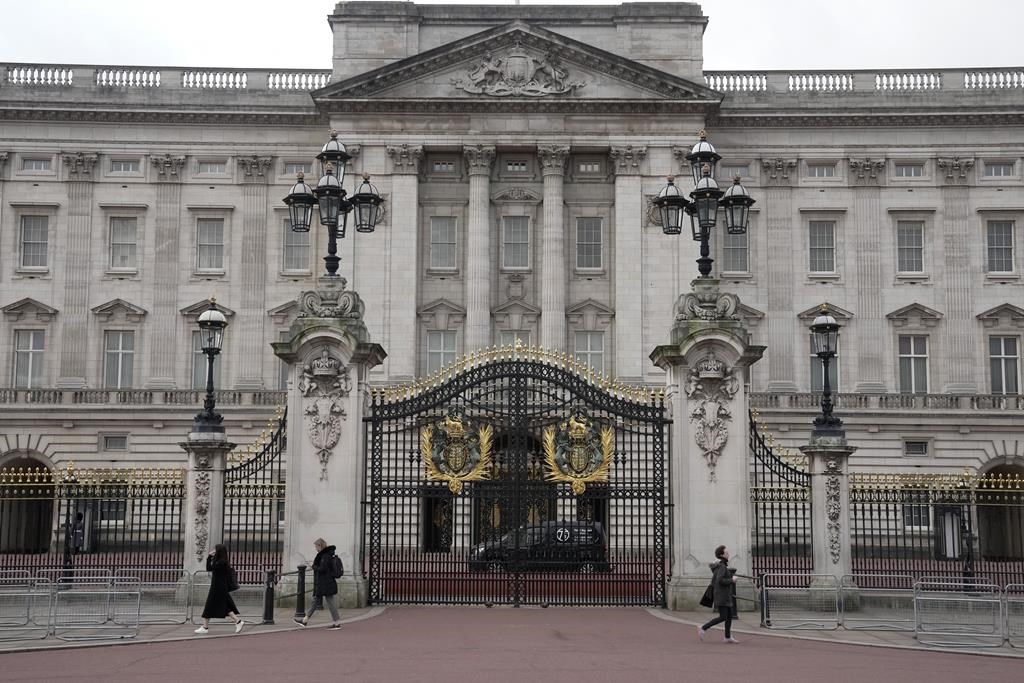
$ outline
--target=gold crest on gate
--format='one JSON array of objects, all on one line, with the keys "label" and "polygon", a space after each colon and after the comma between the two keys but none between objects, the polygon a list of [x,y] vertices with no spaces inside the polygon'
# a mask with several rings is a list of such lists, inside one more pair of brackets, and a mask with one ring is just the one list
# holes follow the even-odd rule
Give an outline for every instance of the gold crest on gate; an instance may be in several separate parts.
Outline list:
[{"label": "gold crest on gate", "polygon": [[449,490],[455,494],[461,493],[465,482],[489,479],[491,463],[490,456],[493,438],[493,428],[487,424],[475,428],[471,425],[461,409],[453,406],[449,408],[446,417],[434,424],[421,428],[421,453],[428,480],[447,482]]},{"label": "gold crest on gate", "polygon": [[599,430],[580,408],[575,408],[569,418],[559,424],[557,429],[553,426],[544,430],[544,446],[548,471],[545,477],[548,481],[570,482],[575,495],[583,495],[587,483],[608,482],[611,460],[614,450],[614,434],[611,427],[604,427]]}]

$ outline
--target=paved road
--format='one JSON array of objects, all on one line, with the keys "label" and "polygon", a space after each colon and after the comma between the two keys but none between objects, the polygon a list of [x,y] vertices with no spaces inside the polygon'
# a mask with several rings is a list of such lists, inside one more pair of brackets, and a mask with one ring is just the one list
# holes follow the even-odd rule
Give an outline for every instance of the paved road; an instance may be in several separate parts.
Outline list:
[{"label": "paved road", "polygon": [[971,681],[998,683],[1024,680],[1024,662],[1016,658],[876,648],[740,633],[740,645],[723,644],[720,630],[713,631],[701,645],[693,627],[657,617],[643,609],[552,609],[390,608],[376,617],[347,624],[337,632],[320,628],[238,636],[196,638],[185,641],[0,654],[0,681],[249,681],[460,682],[485,683],[567,681],[603,682],[720,681],[861,683]]}]

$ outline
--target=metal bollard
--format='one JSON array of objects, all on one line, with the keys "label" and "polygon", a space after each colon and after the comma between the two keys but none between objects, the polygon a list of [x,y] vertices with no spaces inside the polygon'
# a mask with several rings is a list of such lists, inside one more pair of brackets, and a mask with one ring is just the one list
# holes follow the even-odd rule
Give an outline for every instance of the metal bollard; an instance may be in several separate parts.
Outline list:
[{"label": "metal bollard", "polygon": [[298,573],[298,578],[296,590],[296,601],[295,618],[300,620],[305,617],[305,593],[306,575],[307,565],[300,565],[297,567]]},{"label": "metal bollard", "polygon": [[266,570],[264,604],[262,624],[274,624],[275,590],[277,575],[276,570]]}]

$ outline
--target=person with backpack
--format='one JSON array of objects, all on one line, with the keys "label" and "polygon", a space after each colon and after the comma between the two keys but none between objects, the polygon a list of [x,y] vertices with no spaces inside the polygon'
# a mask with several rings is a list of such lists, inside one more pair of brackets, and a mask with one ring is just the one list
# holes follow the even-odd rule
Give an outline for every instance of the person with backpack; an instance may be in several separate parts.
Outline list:
[{"label": "person with backpack", "polygon": [[706,632],[715,625],[724,622],[725,637],[724,642],[734,644],[740,642],[731,635],[731,627],[735,605],[734,587],[736,583],[735,570],[727,566],[730,554],[725,545],[720,545],[714,550],[717,561],[709,565],[713,574],[711,583],[713,594],[713,605],[719,612],[719,617],[711,620],[698,628],[699,641],[703,642]]},{"label": "person with backpack", "polygon": [[211,618],[228,618],[234,622],[235,633],[240,633],[245,623],[242,619],[230,593],[238,588],[237,576],[235,570],[230,565],[227,547],[223,544],[216,544],[215,549],[210,552],[206,560],[206,568],[210,573],[210,587],[202,614],[202,623],[194,632],[198,634],[205,634],[209,632],[209,623]]},{"label": "person with backpack", "polygon": [[310,618],[317,609],[322,609],[325,602],[332,618],[332,623],[329,629],[336,630],[341,628],[340,618],[335,601],[335,597],[338,591],[337,581],[343,574],[343,565],[340,557],[336,555],[336,546],[328,545],[321,537],[313,543],[317,553],[313,561],[309,564],[313,571],[313,602],[302,619],[297,618],[293,619],[297,624],[303,627],[307,626]]}]

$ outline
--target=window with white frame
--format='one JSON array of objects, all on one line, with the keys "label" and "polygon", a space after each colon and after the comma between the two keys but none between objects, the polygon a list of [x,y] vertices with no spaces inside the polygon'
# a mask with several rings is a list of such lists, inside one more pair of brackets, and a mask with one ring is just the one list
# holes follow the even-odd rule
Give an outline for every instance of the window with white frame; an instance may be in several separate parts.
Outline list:
[{"label": "window with white frame", "polygon": [[[815,346],[813,333],[810,337],[810,388],[812,393],[821,393],[824,389],[824,365],[822,361],[814,351]],[[839,365],[839,350],[837,347],[836,354],[830,359],[829,366],[829,381],[830,391],[835,393],[839,391],[838,371]]]},{"label": "window with white frame", "polygon": [[127,505],[128,501],[125,499],[106,499],[98,501],[98,523],[106,525],[121,525],[126,521],[127,515]]},{"label": "window with white frame", "polygon": [[502,223],[502,267],[508,269],[525,269],[530,267],[530,245],[529,220],[527,216],[504,216]]},{"label": "window with white frame", "polygon": [[52,168],[52,163],[50,158],[34,158],[31,157],[22,159],[22,171],[50,171]]},{"label": "window with white frame", "polygon": [[1005,162],[998,161],[994,162],[985,162],[984,167],[984,177],[1009,177],[1014,175],[1014,168],[1015,164],[1012,162]]},{"label": "window with white frame", "polygon": [[452,216],[432,216],[430,220],[430,269],[437,269],[452,270],[457,268],[456,218]]},{"label": "window with white frame", "polygon": [[904,529],[908,531],[928,531],[931,527],[931,507],[928,490],[904,490],[903,495],[902,516]]},{"label": "window with white frame", "polygon": [[137,252],[137,217],[111,217],[109,231],[109,269],[114,270],[135,270],[137,266],[136,256]]},{"label": "window with white frame", "polygon": [[201,160],[197,162],[197,174],[204,175],[222,175],[226,173],[226,161],[205,161]]},{"label": "window with white frame", "polygon": [[923,243],[924,231],[924,221],[904,221],[897,221],[897,271],[901,273],[923,273],[924,247]]},{"label": "window with white frame", "polygon": [[813,178],[830,178],[835,177],[836,166],[835,163],[809,163],[807,166],[807,176]]},{"label": "window with white frame", "polygon": [[224,218],[197,218],[197,271],[224,271]]},{"label": "window with white frame", "polygon": [[604,333],[600,331],[577,331],[574,335],[574,357],[579,361],[587,365],[600,374],[604,372]]},{"label": "window with white frame", "polygon": [[602,219],[598,217],[577,217],[576,224],[576,268],[582,270],[594,270],[599,269],[603,266],[602,243]]},{"label": "window with white frame", "polygon": [[48,267],[48,227],[49,217],[45,215],[23,215],[21,218],[19,243],[20,247],[20,267],[30,269],[44,269]]},{"label": "window with white frame", "polygon": [[989,340],[989,350],[991,389],[992,394],[1018,394],[1020,389],[1019,374],[1019,338],[1014,336],[991,336]]},{"label": "window with white frame", "polygon": [[1014,272],[1014,221],[1004,220],[989,220],[986,227],[987,255],[987,271],[991,273]]},{"label": "window with white frame", "polygon": [[[207,379],[207,356],[202,349],[202,334],[195,329],[192,333],[192,390],[202,391],[206,389]],[[222,354],[214,354],[213,370],[215,387],[221,387],[221,362]]]},{"label": "window with white frame", "polygon": [[836,223],[832,221],[809,221],[809,270],[813,273],[835,273],[835,231]]},{"label": "window with white frame", "polygon": [[748,233],[738,234],[724,233],[722,240],[722,272],[739,273],[746,273],[749,269]]},{"label": "window with white frame", "polygon": [[110,173],[138,173],[140,169],[139,161],[136,159],[129,160],[115,159],[111,159]]},{"label": "window with white frame", "polygon": [[15,337],[14,366],[13,371],[15,388],[28,389],[40,388],[43,378],[43,356],[45,349],[45,330],[15,330]]},{"label": "window with white frame", "polygon": [[899,392],[904,393],[924,394],[928,392],[928,337],[923,335],[900,335],[898,339],[899,371]]},{"label": "window with white frame", "polygon": [[894,177],[901,178],[919,178],[924,176],[924,168],[923,164],[917,163],[897,163],[894,167]]},{"label": "window with white frame", "polygon": [[293,176],[299,173],[307,174],[311,173],[312,167],[312,162],[286,162],[284,165],[284,175],[289,176]]},{"label": "window with white frame", "polygon": [[311,244],[310,237],[311,231],[302,232],[291,230],[291,220],[287,218],[283,220],[283,248],[282,255],[283,261],[282,266],[284,271],[301,271],[305,272],[310,270],[310,248]]},{"label": "window with white frame", "polygon": [[530,346],[531,332],[528,330],[501,330],[499,333],[499,346],[515,346],[517,342],[523,346]]},{"label": "window with white frame", "polygon": [[511,173],[527,173],[529,170],[529,164],[527,160],[523,159],[508,159],[506,162],[506,172]]},{"label": "window with white frame", "polygon": [[104,335],[104,388],[111,389],[126,389],[132,387],[133,377],[133,365],[135,348],[133,331],[115,330],[107,330]]},{"label": "window with white frame", "polygon": [[427,332],[427,374],[435,372],[455,361],[456,357],[456,331],[433,330]]},{"label": "window with white frame", "polygon": [[454,159],[436,159],[432,161],[432,168],[433,173],[452,174],[456,172],[456,163]]},{"label": "window with white frame", "polygon": [[600,174],[602,170],[602,165],[600,160],[587,160],[579,160],[577,168],[579,173],[584,174]]}]

